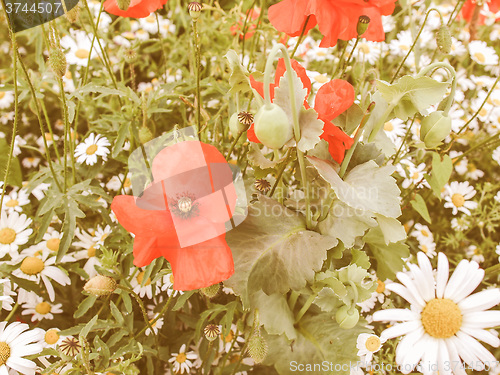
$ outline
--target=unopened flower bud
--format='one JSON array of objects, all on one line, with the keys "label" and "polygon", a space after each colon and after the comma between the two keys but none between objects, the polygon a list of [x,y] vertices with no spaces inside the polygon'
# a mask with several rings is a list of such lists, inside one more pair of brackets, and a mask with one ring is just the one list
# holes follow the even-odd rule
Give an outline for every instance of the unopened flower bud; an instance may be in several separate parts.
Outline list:
[{"label": "unopened flower bud", "polygon": [[268,346],[264,338],[260,335],[260,330],[256,330],[249,339],[248,344],[248,352],[252,359],[257,363],[261,363],[267,357]]},{"label": "unopened flower bud", "polygon": [[188,4],[188,7],[189,13],[193,20],[196,21],[199,17],[201,13],[202,7],[202,5],[198,2],[192,2]]},{"label": "unopened flower bud", "polygon": [[131,1],[132,0],[115,0],[117,1],[117,5],[120,10],[125,11],[129,8]]},{"label": "unopened flower bud", "polygon": [[204,329],[204,333],[207,340],[209,341],[213,341],[217,338],[220,333],[220,330],[218,326],[214,324],[208,324]]},{"label": "unopened flower bud", "polygon": [[452,43],[451,34],[449,29],[447,25],[442,25],[438,30],[436,36],[436,42],[439,49],[439,50],[445,54],[449,54],[451,50]]},{"label": "unopened flower bud", "polygon": [[451,119],[449,116],[444,116],[442,111],[435,111],[427,116],[421,121],[420,138],[425,144],[426,148],[434,148],[438,146],[450,133],[452,128]]},{"label": "unopened flower bud", "polygon": [[255,134],[259,141],[266,146],[273,149],[280,149],[286,142],[292,138],[293,134],[293,128],[284,110],[277,105],[272,103],[273,104],[267,105],[268,104],[262,106],[257,113],[254,119],[255,127],[254,125]]},{"label": "unopened flower bud", "polygon": [[205,288],[201,288],[200,291],[207,297],[211,299],[215,297],[218,294],[220,287],[219,283],[215,284]]},{"label": "unopened flower bud", "polygon": [[127,48],[123,51],[123,55],[125,62],[130,63],[134,62],[137,58],[137,54],[135,50],[131,48]]},{"label": "unopened flower bud", "polygon": [[369,16],[363,15],[359,17],[357,25],[357,32],[358,36],[360,36],[365,33],[368,28],[370,22],[370,18],[368,17]]},{"label": "unopened flower bud", "polygon": [[66,74],[67,64],[66,56],[65,55],[60,48],[54,48],[50,50],[49,55],[48,64],[51,69],[57,76],[62,77]]},{"label": "unopened flower bud", "polygon": [[113,278],[106,276],[101,275],[97,275],[90,279],[84,286],[85,291],[96,296],[105,296],[109,295],[114,292],[117,286],[116,282]]},{"label": "unopened flower bud", "polygon": [[350,329],[354,327],[358,323],[359,319],[359,311],[355,308],[351,309],[347,306],[342,306],[337,310],[335,318],[340,327],[344,329]]},{"label": "unopened flower bud", "polygon": [[144,126],[139,129],[139,139],[142,144],[144,144],[152,140],[153,139],[153,135],[151,131],[148,127]]}]

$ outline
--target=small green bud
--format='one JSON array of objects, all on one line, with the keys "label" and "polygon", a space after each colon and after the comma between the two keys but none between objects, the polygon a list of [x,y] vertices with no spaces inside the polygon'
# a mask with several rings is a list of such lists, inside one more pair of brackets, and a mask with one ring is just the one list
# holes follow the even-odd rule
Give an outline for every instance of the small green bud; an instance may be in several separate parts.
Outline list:
[{"label": "small green bud", "polygon": [[57,76],[62,77],[66,74],[67,66],[67,62],[65,54],[64,54],[60,48],[54,48],[50,50],[49,55],[48,64],[51,69]]},{"label": "small green bud", "polygon": [[437,45],[440,51],[445,54],[449,54],[451,50],[452,43],[451,34],[449,29],[447,25],[442,25],[438,30],[436,35],[436,39]]},{"label": "small green bud", "polygon": [[359,312],[355,307],[351,312],[349,306],[342,306],[337,310],[336,315],[336,320],[340,327],[344,329],[350,329],[354,327],[358,323],[359,319]]},{"label": "small green bud", "polygon": [[144,144],[152,140],[153,139],[153,135],[151,131],[148,127],[144,126],[139,129],[139,139],[142,144]]},{"label": "small green bud", "polygon": [[452,128],[451,117],[443,115],[443,111],[435,111],[427,116],[421,121],[420,138],[425,144],[426,148],[434,148],[441,144],[441,143],[450,133]]},{"label": "small green bud", "polygon": [[267,104],[261,107],[257,113],[254,120],[255,126],[254,128],[256,137],[258,138],[261,143],[270,148],[275,149],[281,148],[286,142],[292,138],[293,134],[293,129],[284,110],[276,104],[267,105]]},{"label": "small green bud", "polygon": [[357,32],[358,36],[360,36],[365,33],[368,28],[370,22],[370,18],[368,17],[369,16],[363,15],[359,17],[357,25]]},{"label": "small green bud", "polygon": [[117,286],[116,282],[113,278],[106,276],[101,275],[97,275],[90,279],[84,286],[85,291],[96,296],[105,296],[109,295],[114,292]]},{"label": "small green bud", "polygon": [[254,331],[248,342],[248,352],[252,359],[257,363],[261,363],[267,357],[268,346],[265,340],[260,333],[260,329],[256,329],[258,330]]},{"label": "small green bud", "polygon": [[201,4],[198,2],[192,2],[188,4],[188,8],[190,16],[192,17],[193,21],[197,21],[201,13],[202,8],[203,8]]},{"label": "small green bud", "polygon": [[218,293],[220,288],[220,284],[218,283],[216,284],[215,284],[205,288],[201,288],[200,291],[207,297],[211,299],[215,297]]},{"label": "small green bud", "polygon": [[129,8],[131,1],[132,0],[115,0],[117,1],[117,5],[120,10],[125,11]]}]

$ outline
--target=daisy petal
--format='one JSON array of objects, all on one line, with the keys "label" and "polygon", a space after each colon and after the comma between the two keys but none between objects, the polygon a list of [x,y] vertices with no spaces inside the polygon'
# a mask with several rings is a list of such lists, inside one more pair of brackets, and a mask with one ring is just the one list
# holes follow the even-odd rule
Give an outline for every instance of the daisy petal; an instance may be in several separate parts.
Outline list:
[{"label": "daisy petal", "polygon": [[448,279],[449,273],[449,265],[447,257],[444,253],[439,253],[438,256],[437,281],[436,279],[436,298],[443,298],[444,293]]},{"label": "daisy petal", "polygon": [[499,304],[500,302],[500,289],[497,288],[493,289],[487,289],[472,295],[460,301],[458,305],[460,309],[465,316],[466,313],[486,310]]}]

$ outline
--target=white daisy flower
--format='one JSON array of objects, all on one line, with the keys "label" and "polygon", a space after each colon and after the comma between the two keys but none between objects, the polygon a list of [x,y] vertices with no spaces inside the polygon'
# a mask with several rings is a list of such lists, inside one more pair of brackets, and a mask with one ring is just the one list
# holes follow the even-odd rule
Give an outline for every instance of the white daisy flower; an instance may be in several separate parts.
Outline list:
[{"label": "white daisy flower", "polygon": [[476,262],[480,264],[480,263],[484,262],[484,256],[482,250],[475,245],[471,245],[467,248],[466,252],[466,256]]},{"label": "white daisy flower", "polygon": [[9,112],[5,112],[0,115],[0,124],[1,122],[4,126],[5,125],[9,122],[14,120],[15,112],[13,111]]},{"label": "white daisy flower", "polygon": [[137,274],[130,282],[134,292],[140,296],[142,299],[145,295],[150,299],[153,297],[153,293],[151,281],[151,279],[149,276],[145,281],[144,279],[145,271],[139,271]]},{"label": "white daisy flower", "polygon": [[43,337],[39,343],[45,348],[53,348],[55,349],[57,345],[61,344],[61,343],[64,339],[67,336],[61,336],[59,332],[61,331],[57,328],[51,328],[46,331],[42,329]]},{"label": "white daisy flower", "polygon": [[466,179],[467,178],[474,180],[478,180],[478,179],[483,177],[484,176],[484,172],[482,170],[478,169],[474,163],[470,162],[467,165]]},{"label": "white daisy flower", "polygon": [[[484,368],[484,364],[495,362],[495,357],[476,340],[481,340],[494,347],[500,346],[500,339],[485,329],[500,325],[500,311],[484,311],[500,303],[500,289],[496,288],[489,289],[470,295],[483,280],[484,272],[475,261],[462,260],[449,279],[449,263],[445,254],[439,252],[437,272],[434,277],[432,266],[428,258],[422,253],[417,253],[418,264],[409,264],[409,272],[398,272],[397,277],[402,284],[394,283],[387,287],[398,294],[411,304],[411,309],[391,309],[374,312],[373,321],[403,321],[381,332],[381,340],[387,340],[400,336],[404,336],[396,348],[396,361],[405,375],[411,372],[419,362],[424,374],[451,374],[452,370],[447,364],[464,362],[476,369]],[[466,370],[456,365],[452,372],[457,375],[466,375]]]},{"label": "white daisy flower", "polygon": [[97,161],[97,156],[101,156],[105,162],[107,159],[107,154],[109,154],[109,149],[106,147],[111,145],[106,137],[101,137],[101,135],[94,136],[96,135],[92,132],[89,137],[85,139],[85,141],[81,143],[76,147],[75,154],[78,163],[82,163],[84,162],[88,165],[94,165]]},{"label": "white daisy flower", "polygon": [[175,34],[176,30],[176,26],[167,18],[161,19],[160,17],[160,32],[162,35],[164,37]]},{"label": "white daisy flower", "polygon": [[413,184],[416,184],[420,182],[420,186],[426,186],[426,181],[424,180],[424,176],[426,165],[424,162],[416,166],[411,162],[407,160],[402,160],[400,164],[406,164],[408,168],[407,169],[407,173],[404,169],[402,165],[400,167],[398,171],[401,176],[405,177],[405,178],[402,184],[402,188],[406,189]]},{"label": "white daisy flower", "polygon": [[[222,348],[221,352],[229,353],[232,350],[237,350],[239,347],[239,343],[244,343],[245,341],[244,337],[239,333],[236,337],[236,341],[235,338],[236,332],[238,332],[238,328],[235,324],[231,324],[231,328],[228,334],[224,336],[221,327],[221,333],[219,337],[219,348]],[[232,344],[234,340],[234,345]]]},{"label": "white daisy flower", "polygon": [[22,165],[26,168],[35,168],[37,167],[41,160],[40,158],[36,157],[24,157],[22,161]]},{"label": "white daisy flower", "polygon": [[371,65],[375,65],[379,59],[381,55],[382,51],[381,47],[382,43],[378,42],[373,42],[362,39],[358,43],[355,51],[354,49],[354,57],[360,62],[367,62]]},{"label": "white daisy flower", "polygon": [[102,266],[102,265],[99,259],[96,255],[96,249],[99,247],[93,236],[84,231],[80,230],[80,228],[76,228],[75,234],[80,241],[74,242],[73,245],[83,249],[78,251],[73,254],[77,260],[87,259],[87,260],[83,268],[90,278],[95,277],[98,273],[95,266]]},{"label": "white daisy flower", "polygon": [[20,215],[16,211],[7,216],[8,215],[2,211],[0,219],[0,258],[4,257],[8,252],[11,256],[15,256],[19,246],[27,243],[30,235],[34,232],[31,228],[28,228],[33,221],[24,214]]},{"label": "white daisy flower", "polygon": [[466,217],[460,217],[458,218],[453,218],[451,221],[451,227],[456,231],[463,231],[468,229],[469,227],[469,225],[465,218]]},{"label": "white daisy flower", "polygon": [[27,143],[27,141],[25,139],[18,135],[16,135],[14,144],[13,155],[15,157],[21,154],[21,147],[25,146]]},{"label": "white daisy flower", "polygon": [[395,143],[397,142],[400,137],[403,137],[406,133],[406,127],[403,121],[397,118],[395,118],[385,123],[383,128],[387,136]]},{"label": "white daisy flower", "polygon": [[411,236],[416,237],[418,241],[433,241],[433,235],[428,226],[419,223],[415,223],[414,229],[411,233]]},{"label": "white daisy flower", "polygon": [[151,13],[148,17],[142,18],[138,20],[139,22],[139,26],[146,31],[151,34],[155,34],[158,33],[158,24],[162,24],[161,23],[163,19],[159,14],[158,17],[158,23],[155,14],[157,13]]},{"label": "white daisy flower", "polygon": [[59,139],[59,137],[58,136],[54,134],[53,136],[49,133],[45,133],[45,135],[44,137],[40,136],[36,141],[36,142],[39,147],[41,151],[45,152],[45,146],[43,138],[45,138],[48,147],[49,146],[50,147],[53,143],[58,141]]},{"label": "white daisy flower", "polygon": [[0,91],[0,109],[4,109],[10,107],[14,101],[15,97],[14,98],[14,93],[10,91]]},{"label": "white daisy flower", "polygon": [[445,201],[444,207],[453,209],[452,215],[456,215],[459,211],[467,215],[471,215],[471,210],[476,209],[479,203],[472,201],[468,201],[475,196],[476,192],[474,187],[470,186],[468,182],[458,182],[454,181],[445,186]]},{"label": "white daisy flower", "polygon": [[172,353],[172,358],[168,359],[170,363],[173,363],[174,367],[174,372],[178,373],[183,374],[184,372],[189,373],[193,364],[192,360],[196,360],[198,357],[194,351],[186,352],[186,345],[184,344],[180,347],[179,353]]},{"label": "white daisy flower", "polygon": [[498,260],[500,264],[500,243],[498,246],[497,244],[495,251],[496,253],[499,257]]},{"label": "white daisy flower", "polygon": [[9,194],[4,196],[3,204],[1,209],[6,211],[10,214],[14,212],[22,212],[22,206],[30,203],[29,197],[26,190],[22,189],[18,191],[13,191]]},{"label": "white daisy flower", "polygon": [[14,304],[14,301],[12,297],[13,296],[17,294],[11,290],[11,283],[9,279],[0,279],[0,300],[1,306],[0,304],[1,309],[4,309],[10,311],[12,310],[12,304]]},{"label": "white daisy flower", "polygon": [[498,65],[498,56],[493,48],[488,46],[486,42],[478,40],[469,42],[469,52],[471,59],[479,64],[484,65]]},{"label": "white daisy flower", "polygon": [[173,289],[174,282],[174,278],[173,273],[169,273],[171,274],[165,275],[161,278],[162,285],[161,286],[161,291],[165,291],[166,289],[167,295],[170,297],[173,293],[174,298],[175,296],[184,294],[184,292],[182,291],[177,290]]},{"label": "white daisy flower", "polygon": [[[152,327],[154,334],[158,335],[158,330],[162,328],[164,322],[164,318],[160,318],[153,323],[152,322]],[[152,333],[150,328],[149,327],[145,330],[145,334],[148,336]],[[155,316],[150,317],[150,323],[160,314],[158,313],[157,313],[153,315]]]},{"label": "white daisy flower", "polygon": [[14,322],[8,325],[7,322],[0,322],[0,374],[4,375],[8,375],[10,370],[14,370],[26,375],[34,375],[37,367],[36,363],[23,357],[40,353],[43,349],[41,345],[37,343],[40,339],[40,331],[36,330],[29,330],[30,327],[26,324],[18,322]]},{"label": "white daisy flower", "polygon": [[44,183],[39,183],[31,192],[31,194],[34,196],[39,200],[43,199],[45,197],[45,193],[44,193],[50,186],[50,184]]},{"label": "white daisy flower", "polygon": [[437,255],[436,250],[435,252],[436,247],[436,243],[432,241],[428,240],[426,241],[420,241],[418,246],[419,250],[426,254],[429,258],[432,258]]},{"label": "white daisy flower", "polygon": [[377,352],[381,349],[382,345],[385,341],[373,334],[361,333],[358,337],[356,346],[358,350],[357,354],[360,358],[363,363],[368,364],[372,362],[373,354]]},{"label": "white daisy flower", "polygon": [[123,184],[123,190],[125,193],[129,193],[131,189],[131,185],[130,174],[129,172],[125,178],[124,174],[120,173],[118,176],[114,175],[108,182],[106,185],[107,190],[119,191]]},{"label": "white daisy flower", "polygon": [[30,253],[28,252],[21,253],[19,257],[13,261],[14,265],[20,263],[20,267],[12,272],[15,276],[39,283],[43,281],[49,295],[50,301],[54,301],[55,297],[55,292],[51,282],[52,279],[63,286],[70,285],[70,278],[62,269],[54,265],[56,257],[49,257],[49,253],[38,252],[34,253],[29,249],[26,250],[30,250],[31,254],[27,256],[25,255]]},{"label": "white daisy flower", "polygon": [[492,159],[498,163],[500,166],[500,147],[498,147],[493,151],[492,155]]},{"label": "white daisy flower", "polygon": [[54,318],[54,314],[62,313],[63,311],[61,308],[63,304],[52,304],[46,301],[41,297],[37,296],[33,296],[35,297],[26,302],[22,306],[23,310],[22,315],[28,315],[32,314],[31,320],[32,322],[39,321],[46,319],[52,320]]},{"label": "white daisy flower", "polygon": [[95,230],[93,234],[93,239],[95,242],[97,247],[99,248],[99,246],[104,244],[104,242],[111,232],[111,228],[108,224],[107,226],[103,228],[99,225],[98,224],[96,232]]},{"label": "white daisy flower", "polygon": [[467,50],[461,41],[458,40],[454,37],[452,37],[452,43],[450,51],[450,55],[453,56],[462,56],[467,53]]},{"label": "white daisy flower", "polygon": [[71,35],[66,35],[61,38],[61,46],[65,49],[70,49],[66,54],[67,63],[70,65],[87,66],[88,59],[92,49],[92,54],[91,58],[97,57],[97,50],[95,44],[92,48],[92,41],[93,35],[87,33],[82,30],[71,30]]}]

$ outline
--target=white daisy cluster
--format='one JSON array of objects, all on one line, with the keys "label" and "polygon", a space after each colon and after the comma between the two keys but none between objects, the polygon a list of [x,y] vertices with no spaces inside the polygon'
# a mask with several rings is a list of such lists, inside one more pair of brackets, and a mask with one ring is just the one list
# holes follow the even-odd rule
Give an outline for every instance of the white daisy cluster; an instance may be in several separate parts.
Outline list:
[{"label": "white daisy cluster", "polygon": [[417,239],[418,243],[419,250],[426,254],[429,258],[433,258],[436,254],[436,244],[434,240],[434,237],[428,226],[419,223],[415,223],[414,229],[410,234]]}]

